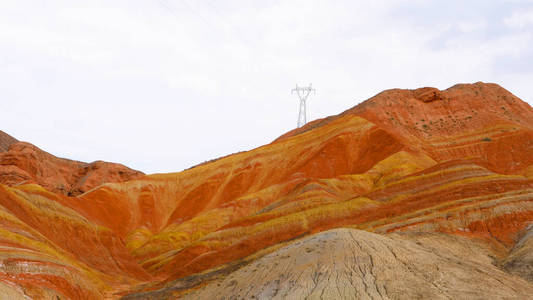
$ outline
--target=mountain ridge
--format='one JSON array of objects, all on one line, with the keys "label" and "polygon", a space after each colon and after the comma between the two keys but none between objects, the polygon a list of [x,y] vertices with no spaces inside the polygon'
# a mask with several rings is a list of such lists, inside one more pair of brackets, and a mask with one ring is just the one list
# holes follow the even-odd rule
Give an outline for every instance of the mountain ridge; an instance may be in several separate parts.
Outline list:
[{"label": "mountain ridge", "polygon": [[10,144],[9,148],[5,151],[0,153],[0,183],[11,186],[29,183],[36,183],[46,188],[51,191],[72,196],[78,195],[106,182],[119,182],[142,177],[144,173],[126,167],[120,164],[98,161],[87,163],[63,158],[59,158],[52,155],[29,143],[16,141]]}]

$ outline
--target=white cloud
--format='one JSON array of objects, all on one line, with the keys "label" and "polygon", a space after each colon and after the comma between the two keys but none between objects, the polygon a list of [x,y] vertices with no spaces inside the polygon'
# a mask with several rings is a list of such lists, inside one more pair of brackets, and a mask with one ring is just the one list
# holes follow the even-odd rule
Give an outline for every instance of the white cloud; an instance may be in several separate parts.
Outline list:
[{"label": "white cloud", "polygon": [[478,31],[483,30],[487,28],[487,24],[486,20],[481,19],[483,20],[466,20],[458,22],[458,26],[461,31],[466,33]]},{"label": "white cloud", "polygon": [[519,11],[514,13],[510,16],[504,19],[504,23],[508,26],[514,28],[523,28],[527,26],[533,25],[533,10],[528,10],[524,11]]}]

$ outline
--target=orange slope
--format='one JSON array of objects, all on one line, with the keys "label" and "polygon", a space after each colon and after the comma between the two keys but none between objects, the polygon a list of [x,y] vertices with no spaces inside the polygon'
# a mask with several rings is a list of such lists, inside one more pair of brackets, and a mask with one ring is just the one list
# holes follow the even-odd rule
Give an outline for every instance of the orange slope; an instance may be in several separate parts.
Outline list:
[{"label": "orange slope", "polygon": [[[458,85],[444,91],[428,88],[416,90],[389,90],[338,116],[316,121],[283,136],[273,143],[250,151],[229,156],[180,173],[154,175],[122,184],[108,184],[83,195],[72,207],[88,217],[124,236],[132,253],[146,270],[161,277],[178,278],[237,259],[270,245],[305,234],[340,226],[358,226],[375,230],[404,214],[429,214],[447,203],[451,207],[477,212],[468,216],[466,227],[442,223],[441,219],[456,216],[446,209],[425,222],[441,222],[423,228],[491,238],[504,246],[510,246],[516,234],[531,218],[528,191],[532,182],[522,175],[533,162],[533,111],[528,105],[497,85],[478,83],[471,85]],[[412,173],[421,172],[434,165],[439,170],[432,184],[439,186],[453,185],[459,192],[453,195],[433,193],[431,198],[394,198],[392,192],[385,191],[393,200],[384,200],[376,196],[386,186]],[[495,202],[506,193],[522,193],[522,202],[500,206],[495,205],[486,207],[488,218],[480,208]],[[517,217],[505,211],[526,210],[511,228],[494,228],[490,226],[502,227],[505,219]],[[457,182],[439,181],[454,170],[449,164],[463,165]],[[408,225],[401,223],[396,226],[388,225],[387,230],[406,229]],[[479,176],[468,177],[472,173],[481,172]],[[465,215],[456,217],[464,221]],[[496,229],[502,231],[491,236]],[[460,205],[471,201],[470,206]]]}]

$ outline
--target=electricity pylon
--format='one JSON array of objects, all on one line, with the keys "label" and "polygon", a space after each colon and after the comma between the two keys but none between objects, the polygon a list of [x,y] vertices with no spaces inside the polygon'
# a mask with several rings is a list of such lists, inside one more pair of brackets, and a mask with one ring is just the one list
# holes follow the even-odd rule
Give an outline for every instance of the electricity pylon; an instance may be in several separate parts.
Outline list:
[{"label": "electricity pylon", "polygon": [[316,90],[312,88],[312,84],[309,84],[309,87],[300,87],[296,84],[296,88],[292,89],[291,94],[292,94],[296,91],[297,94],[300,100],[300,107],[297,126],[298,128],[301,127],[306,124],[306,101],[311,92],[312,92],[316,94]]}]

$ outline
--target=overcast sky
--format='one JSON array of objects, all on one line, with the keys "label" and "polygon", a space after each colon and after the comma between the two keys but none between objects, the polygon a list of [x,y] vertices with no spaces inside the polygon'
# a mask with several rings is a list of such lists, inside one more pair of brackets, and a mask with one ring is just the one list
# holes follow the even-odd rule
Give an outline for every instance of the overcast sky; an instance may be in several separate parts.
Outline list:
[{"label": "overcast sky", "polygon": [[90,162],[98,159],[119,162],[147,173],[178,171],[209,159],[263,145],[297,126],[298,100],[290,92],[296,83],[303,85],[312,83],[318,92],[309,98],[308,121],[339,113],[385,89],[433,86],[444,89],[458,83],[482,81],[498,83],[529,103],[533,103],[533,0],[435,1],[396,0],[382,1],[343,1],[121,0],[0,0],[0,129],[21,140],[28,141],[55,155]]}]

